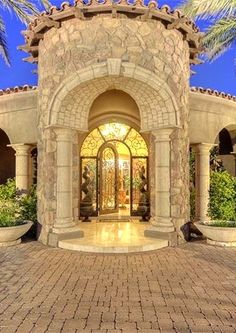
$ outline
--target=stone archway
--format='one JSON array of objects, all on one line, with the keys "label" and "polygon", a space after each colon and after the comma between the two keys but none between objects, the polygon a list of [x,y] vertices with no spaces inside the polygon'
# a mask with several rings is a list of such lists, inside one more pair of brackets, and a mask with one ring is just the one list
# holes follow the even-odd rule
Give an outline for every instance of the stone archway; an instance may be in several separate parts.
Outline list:
[{"label": "stone archway", "polygon": [[141,130],[146,131],[167,126],[178,126],[180,122],[179,107],[173,93],[166,83],[153,73],[141,67],[131,63],[122,63],[120,59],[108,59],[105,63],[90,66],[81,71],[79,71],[67,78],[59,87],[52,97],[47,118],[47,125],[65,126],[81,130],[87,130],[88,126],[88,116],[90,108],[95,98],[108,89],[115,89],[122,90],[129,94],[136,102],[140,110],[141,124]]},{"label": "stone archway", "polygon": [[[40,125],[43,129],[39,147],[39,182],[38,186],[39,200],[39,215],[47,235],[50,230],[57,233],[61,233],[63,229],[74,227],[79,216],[79,159],[75,152],[84,134],[88,129],[89,112],[94,101],[99,95],[111,89],[120,90],[130,95],[137,105],[140,115],[140,127],[142,132],[150,132],[153,145],[153,164],[155,171],[155,180],[151,198],[152,223],[155,231],[172,232],[177,229],[187,220],[188,208],[187,199],[183,200],[182,193],[188,191],[188,183],[187,170],[188,160],[184,154],[187,143],[187,127],[185,122],[188,111],[185,104],[185,97],[177,102],[169,86],[150,71],[129,63],[123,63],[114,59],[109,59],[103,63],[91,66],[67,78],[56,91],[51,99],[50,108],[42,113],[40,119],[45,121],[45,127],[41,120]],[[181,176],[186,173],[186,178]]]},{"label": "stone archway", "polygon": [[217,140],[218,141],[219,153],[219,157],[222,161],[224,167],[231,175],[236,176],[236,125],[231,124],[226,126],[219,132]]},{"label": "stone archway", "polygon": [[0,184],[2,184],[6,183],[7,179],[16,177],[15,176],[15,154],[14,150],[10,147],[9,148],[10,141],[6,133],[1,129],[0,130],[0,154],[1,158],[0,169]]}]

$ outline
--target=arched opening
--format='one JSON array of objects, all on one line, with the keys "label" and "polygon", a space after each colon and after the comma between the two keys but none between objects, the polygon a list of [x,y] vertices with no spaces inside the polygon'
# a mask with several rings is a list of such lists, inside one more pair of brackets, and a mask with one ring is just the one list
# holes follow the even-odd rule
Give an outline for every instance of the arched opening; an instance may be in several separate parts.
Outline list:
[{"label": "arched opening", "polygon": [[225,155],[229,154],[233,151],[233,147],[231,137],[229,132],[225,127],[219,134],[219,154],[221,155]]},{"label": "arched opening", "polygon": [[80,217],[96,216],[107,214],[130,215],[143,216],[145,208],[148,214],[149,205],[148,196],[148,150],[147,145],[144,139],[135,129],[128,125],[116,122],[111,122],[99,126],[90,132],[83,142],[80,153],[81,161],[81,186]]},{"label": "arched opening", "polygon": [[229,126],[225,128],[224,128],[219,132],[218,139],[218,145],[219,163],[223,164],[223,166],[231,175],[236,176],[236,144],[235,146],[236,140],[236,133],[235,126]]},{"label": "arched opening", "polygon": [[6,133],[1,129],[0,130],[0,161],[1,159],[0,166],[0,184],[2,184],[6,183],[7,179],[16,177],[15,176],[15,152],[13,148],[7,146],[11,143]]},{"label": "arched opening", "polygon": [[116,121],[117,116],[118,117],[123,119],[133,126],[140,127],[140,114],[138,106],[133,98],[128,94],[122,90],[115,89],[111,89],[104,92],[97,97],[92,104],[90,109],[88,121],[91,127],[96,127],[99,125],[111,120]]}]

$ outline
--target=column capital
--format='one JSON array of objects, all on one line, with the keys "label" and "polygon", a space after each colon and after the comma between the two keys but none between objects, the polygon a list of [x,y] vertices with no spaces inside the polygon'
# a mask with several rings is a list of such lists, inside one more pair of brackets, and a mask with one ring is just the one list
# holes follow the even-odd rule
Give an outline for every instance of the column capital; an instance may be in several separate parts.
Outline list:
[{"label": "column capital", "polygon": [[191,144],[191,146],[194,150],[196,152],[202,154],[209,154],[209,151],[214,147],[218,146],[217,144],[211,143],[193,143],[195,144]]},{"label": "column capital", "polygon": [[169,141],[171,140],[170,137],[172,133],[173,133],[175,129],[180,128],[176,126],[172,126],[170,127],[164,127],[156,129],[153,129],[152,128],[151,133],[155,138],[155,140],[156,142]]},{"label": "column capital", "polygon": [[51,126],[50,128],[55,132],[56,136],[56,140],[59,141],[72,141],[74,136],[76,132],[76,130],[72,128],[61,126]]},{"label": "column capital", "polygon": [[6,146],[13,148],[15,151],[17,156],[18,155],[28,155],[29,150],[33,148],[34,145],[30,144],[20,143],[16,143],[18,144],[9,144]]}]

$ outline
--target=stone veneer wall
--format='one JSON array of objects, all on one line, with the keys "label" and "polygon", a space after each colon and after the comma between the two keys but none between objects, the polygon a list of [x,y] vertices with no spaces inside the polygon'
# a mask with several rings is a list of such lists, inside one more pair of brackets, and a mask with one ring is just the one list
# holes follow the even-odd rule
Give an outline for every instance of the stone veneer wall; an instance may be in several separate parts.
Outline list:
[{"label": "stone veneer wall", "polygon": [[[90,20],[71,19],[62,23],[59,29],[51,28],[44,36],[39,45],[39,97],[38,101],[39,157],[38,191],[39,197],[39,220],[43,227],[41,238],[42,242],[47,243],[47,234],[55,219],[56,201],[56,150],[55,135],[51,125],[57,125],[69,127],[79,130],[86,130],[89,110],[94,99],[101,93],[108,89],[122,89],[131,95],[135,100],[140,110],[141,116],[141,130],[151,131],[163,127],[176,125],[181,128],[175,130],[172,137],[171,183],[172,187],[171,200],[171,209],[176,225],[182,224],[188,218],[188,108],[189,88],[188,84],[189,74],[189,47],[179,30],[167,30],[161,22],[152,20],[145,21],[130,19],[125,15],[121,15],[117,18],[112,18],[110,14],[95,16]],[[86,75],[82,75],[82,69],[90,67],[92,71],[98,65],[105,64],[107,59],[121,59],[121,69],[119,75],[110,76],[99,74],[95,79],[95,69],[93,80],[87,81]],[[73,165],[73,197],[74,219],[78,220],[79,172],[79,157],[77,147],[79,136],[75,134],[73,149],[74,156]],[[68,94],[65,98],[55,94],[58,88],[70,77],[75,79],[77,71],[80,71],[78,82],[85,81],[76,87],[70,82],[68,88]],[[139,80],[126,73],[133,65],[146,70],[140,76]],[[61,105],[56,112],[51,113],[52,105],[52,97]],[[159,81],[159,90],[152,88]],[[164,89],[167,84],[169,90]],[[152,82],[154,76],[156,79]]]}]

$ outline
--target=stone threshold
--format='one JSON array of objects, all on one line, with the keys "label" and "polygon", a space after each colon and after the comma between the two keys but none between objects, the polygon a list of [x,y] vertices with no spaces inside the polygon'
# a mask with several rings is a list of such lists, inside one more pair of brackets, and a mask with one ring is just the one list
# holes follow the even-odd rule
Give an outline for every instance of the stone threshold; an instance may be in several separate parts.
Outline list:
[{"label": "stone threshold", "polygon": [[166,240],[156,239],[151,242],[148,242],[148,244],[138,245],[119,245],[114,244],[113,246],[105,245],[101,245],[97,244],[85,239],[66,239],[68,240],[63,240],[58,242],[58,246],[63,249],[64,249],[83,252],[100,253],[121,253],[138,253],[142,252],[151,251],[167,247],[168,245],[168,241]]}]

